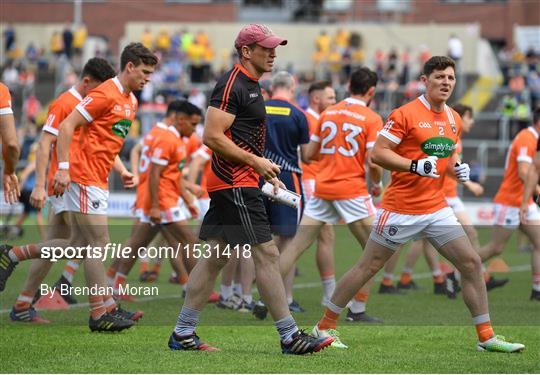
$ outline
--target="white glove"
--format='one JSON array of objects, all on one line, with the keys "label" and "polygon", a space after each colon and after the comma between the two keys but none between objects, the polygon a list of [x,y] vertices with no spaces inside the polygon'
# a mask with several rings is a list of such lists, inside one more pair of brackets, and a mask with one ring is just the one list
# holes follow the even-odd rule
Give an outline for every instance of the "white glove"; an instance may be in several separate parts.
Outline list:
[{"label": "white glove", "polygon": [[469,181],[470,177],[470,168],[468,164],[466,163],[456,163],[454,167],[455,174],[457,179],[462,182],[464,182]]},{"label": "white glove", "polygon": [[412,160],[410,167],[410,172],[418,174],[418,175],[433,178],[438,178],[441,176],[437,174],[437,156],[428,156],[427,158],[416,160]]}]

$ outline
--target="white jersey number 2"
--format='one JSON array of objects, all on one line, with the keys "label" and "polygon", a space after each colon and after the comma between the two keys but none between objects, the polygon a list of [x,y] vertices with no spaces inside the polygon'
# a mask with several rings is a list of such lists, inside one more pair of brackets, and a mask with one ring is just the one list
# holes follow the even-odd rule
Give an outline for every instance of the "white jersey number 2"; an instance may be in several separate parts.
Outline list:
[{"label": "white jersey number 2", "polygon": [[[353,157],[359,151],[359,145],[356,137],[362,132],[363,128],[353,124],[344,122],[341,127],[342,132],[347,133],[345,137],[345,141],[350,147],[346,148],[340,145],[337,150],[342,155],[348,157]],[[334,154],[336,151],[336,146],[328,146],[330,142],[332,142],[336,136],[338,131],[338,125],[331,121],[325,121],[321,127],[321,132],[322,132],[329,128],[330,132],[322,140],[320,154]]]}]

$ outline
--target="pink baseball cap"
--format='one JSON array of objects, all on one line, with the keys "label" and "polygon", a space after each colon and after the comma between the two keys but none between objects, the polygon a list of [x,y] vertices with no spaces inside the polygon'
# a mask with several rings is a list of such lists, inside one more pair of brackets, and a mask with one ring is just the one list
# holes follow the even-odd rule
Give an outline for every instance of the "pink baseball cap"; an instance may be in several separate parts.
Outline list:
[{"label": "pink baseball cap", "polygon": [[239,33],[235,41],[235,47],[239,48],[245,45],[249,45],[255,43],[265,48],[275,48],[279,45],[287,45],[287,40],[275,35],[271,29],[265,25],[259,24],[249,24],[242,28]]}]

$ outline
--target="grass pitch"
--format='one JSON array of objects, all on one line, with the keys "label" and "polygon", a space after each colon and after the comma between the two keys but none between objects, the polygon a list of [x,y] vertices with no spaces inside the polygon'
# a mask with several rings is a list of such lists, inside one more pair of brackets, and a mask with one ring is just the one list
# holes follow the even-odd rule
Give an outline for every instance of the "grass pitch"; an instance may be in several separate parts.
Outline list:
[{"label": "grass pitch", "polygon": [[[145,316],[134,328],[118,334],[91,334],[87,326],[88,308],[83,305],[64,311],[44,311],[41,315],[53,322],[49,325],[31,325],[10,323],[8,313],[22,285],[29,263],[25,262],[18,267],[0,297],[1,373],[135,373],[345,373],[360,372],[387,373],[394,372],[417,373],[530,373],[540,371],[540,303],[528,301],[530,290],[530,254],[518,252],[514,238],[503,255],[512,272],[497,277],[509,277],[511,281],[505,287],[489,292],[491,317],[497,334],[525,344],[527,349],[521,354],[480,353],[475,351],[476,333],[460,296],[456,301],[433,295],[432,285],[424,259],[420,260],[415,270],[416,280],[421,289],[402,296],[378,295],[374,286],[368,305],[368,313],[384,319],[385,325],[351,324],[342,320],[338,329],[344,342],[349,345],[349,350],[327,349],[320,353],[301,357],[281,355],[278,338],[271,320],[257,321],[249,314],[221,310],[210,304],[203,312],[198,333],[203,340],[222,349],[216,353],[171,352],[166,345],[182,303],[179,287],[168,283],[169,266],[164,264],[159,280],[155,283],[159,288],[159,296],[123,305],[127,308],[144,310]],[[322,313],[319,278],[312,248],[299,262],[300,275],[296,279],[295,299],[308,311],[294,315],[301,327],[310,330]],[[336,266],[338,275],[342,275],[357,259],[362,251],[344,226],[337,229]],[[122,241],[130,232],[129,221],[112,221],[111,231],[112,241]],[[59,277],[62,267],[59,261],[45,281],[51,284]],[[34,230],[27,228],[28,235],[17,243],[35,241]],[[137,283],[137,265],[131,274],[130,284],[147,285]],[[75,285],[82,286],[85,280],[80,271],[75,277]],[[481,230],[481,243],[487,242],[490,230]]]}]

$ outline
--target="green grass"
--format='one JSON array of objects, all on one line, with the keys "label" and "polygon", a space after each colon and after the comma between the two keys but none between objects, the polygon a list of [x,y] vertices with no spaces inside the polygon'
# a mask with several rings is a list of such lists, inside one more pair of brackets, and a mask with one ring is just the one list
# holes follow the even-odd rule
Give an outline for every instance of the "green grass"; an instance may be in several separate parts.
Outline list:
[{"label": "green grass", "polygon": [[[409,373],[530,373],[539,371],[540,304],[528,300],[530,292],[530,270],[516,271],[498,277],[508,277],[512,280],[505,287],[489,293],[491,316],[497,333],[525,344],[527,349],[519,355],[475,352],[476,334],[462,299],[452,300],[432,294],[432,284],[429,278],[417,279],[421,289],[404,296],[370,295],[368,313],[384,319],[385,325],[370,326],[341,322],[339,328],[343,341],[349,345],[349,350],[328,349],[316,355],[303,357],[284,356],[280,354],[278,337],[270,320],[256,321],[251,315],[221,310],[209,305],[203,312],[198,332],[204,340],[221,349],[219,353],[189,353],[168,351],[167,341],[182,303],[178,287],[167,282],[169,266],[165,264],[158,282],[159,299],[126,304],[127,308],[144,310],[145,316],[134,328],[119,334],[93,334],[87,329],[88,307],[74,308],[68,311],[46,311],[41,314],[54,323],[44,326],[13,324],[5,312],[0,313],[1,373],[98,373],[103,372],[126,373],[254,373],[349,373],[353,372],[376,373],[404,372]],[[313,249],[300,260],[295,297],[307,311],[294,316],[302,328],[310,329],[323,312],[320,302],[321,294]],[[360,249],[344,227],[340,227],[337,234],[336,267],[340,276],[360,255]],[[19,266],[0,297],[0,310],[9,309],[15,300],[29,265],[27,261]],[[514,238],[503,257],[511,267],[529,264],[531,254],[519,253]],[[131,229],[127,226],[113,226],[110,231],[113,242],[124,239]],[[51,285],[58,276],[63,265],[60,261],[45,280]],[[415,274],[428,272],[424,261],[419,260]],[[84,285],[83,273],[76,275],[75,285]],[[22,241],[35,241],[33,229]],[[481,242],[487,241],[490,231],[481,231]],[[138,285],[134,271],[132,283]],[[126,224],[115,220],[114,224]]]}]

